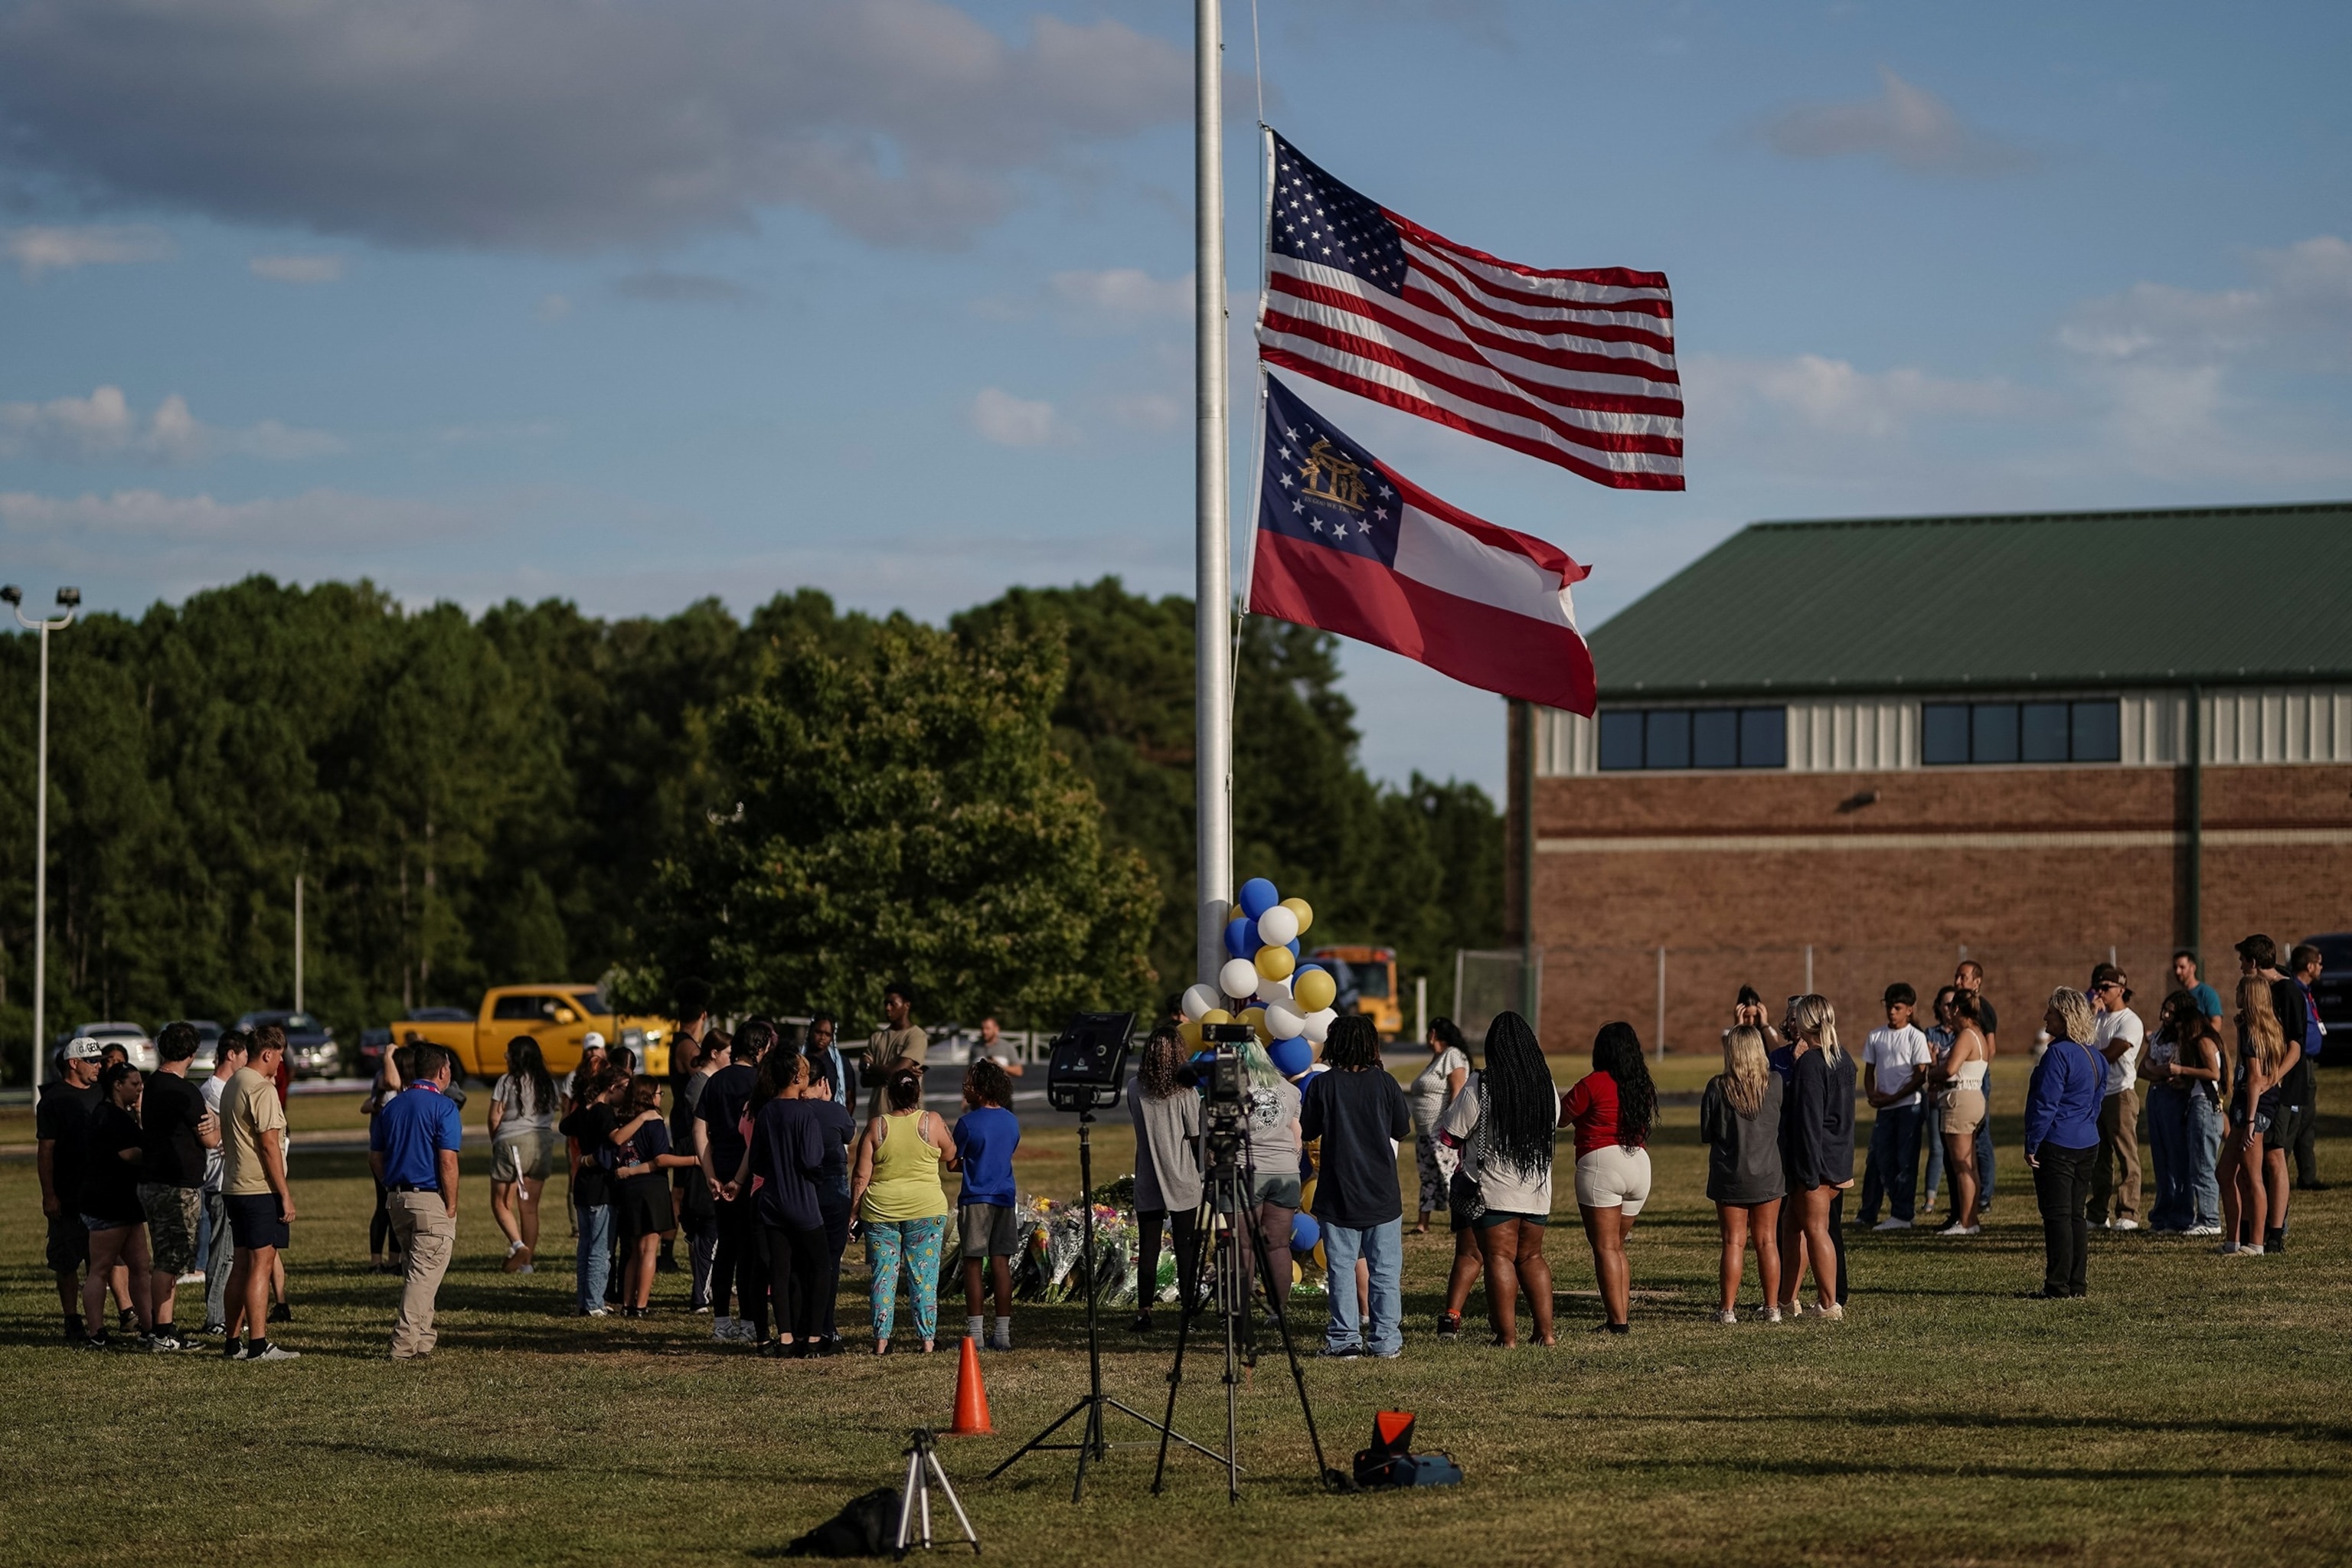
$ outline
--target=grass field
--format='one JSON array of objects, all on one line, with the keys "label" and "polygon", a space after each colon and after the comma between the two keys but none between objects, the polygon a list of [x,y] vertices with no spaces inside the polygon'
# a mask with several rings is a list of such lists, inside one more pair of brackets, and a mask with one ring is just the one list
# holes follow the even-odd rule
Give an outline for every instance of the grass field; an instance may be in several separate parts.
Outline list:
[{"label": "grass field", "polygon": [[[981,1475],[1084,1389],[1083,1319],[1077,1308],[1021,1310],[1014,1353],[985,1359],[997,1432],[944,1448],[992,1562],[1065,1563],[2324,1563],[2352,1559],[2352,1415],[2345,1305],[2352,1259],[2342,1233],[2352,1191],[2298,1196],[2289,1255],[2227,1261],[2186,1240],[2094,1233],[2090,1300],[2049,1305],[2018,1299],[2039,1279],[2039,1232],[2017,1141],[2024,1070],[2005,1063],[1998,1080],[2002,1191],[1980,1240],[1855,1235],[1846,1323],[1714,1324],[1715,1226],[1691,1108],[1670,1108],[1654,1145],[1658,1189],[1633,1235],[1634,1334],[1598,1337],[1590,1260],[1571,1215],[1552,1231],[1562,1342],[1552,1351],[1438,1344],[1430,1331],[1450,1246],[1443,1235],[1407,1239],[1408,1353],[1400,1362],[1310,1364],[1307,1375],[1328,1452],[1343,1467],[1383,1406],[1419,1412],[1422,1447],[1450,1449],[1468,1474],[1462,1489],[1337,1498],[1318,1490],[1287,1375],[1270,1361],[1242,1396],[1245,1500],[1232,1510],[1206,1461],[1176,1462],[1170,1495],[1149,1495],[1149,1450],[1117,1450],[1074,1507],[1067,1456],[1036,1457],[995,1484]],[[712,1343],[665,1276],[652,1321],[585,1322],[570,1315],[562,1215],[551,1210],[551,1268],[526,1279],[501,1275],[480,1149],[467,1152],[459,1259],[441,1294],[441,1353],[427,1364],[394,1366],[383,1353],[397,1281],[364,1272],[369,1184],[357,1155],[299,1156],[292,1363],[231,1367],[210,1356],[85,1355],[59,1349],[31,1163],[0,1163],[0,1358],[12,1483],[0,1489],[0,1562],[53,1563],[719,1563],[766,1558],[855,1493],[898,1479],[908,1428],[949,1419],[954,1357],[771,1363]],[[1118,1328],[1105,1337],[1108,1390],[1146,1409],[1160,1404],[1172,1332],[1141,1345]],[[1051,1194],[1076,1190],[1075,1138],[1040,1129],[1024,1150],[1024,1182]],[[1223,1399],[1207,1359],[1187,1381],[1178,1426],[1211,1441],[1222,1436]],[[1123,1112],[1097,1138],[1098,1180],[1129,1167]],[[2346,1120],[2329,1119],[2323,1167],[2352,1177]],[[853,1247],[842,1321],[863,1321],[863,1267]],[[1663,1087],[1696,1088],[1708,1063],[1675,1059]],[[2352,1081],[2327,1074],[2324,1093],[2344,1105]]]}]

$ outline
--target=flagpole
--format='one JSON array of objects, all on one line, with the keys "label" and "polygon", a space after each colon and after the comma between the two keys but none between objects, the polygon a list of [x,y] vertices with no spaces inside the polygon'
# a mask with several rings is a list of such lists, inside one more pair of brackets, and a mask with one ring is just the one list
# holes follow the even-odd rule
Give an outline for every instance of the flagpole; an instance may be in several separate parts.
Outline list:
[{"label": "flagpole", "polygon": [[1208,983],[1218,972],[1233,888],[1231,856],[1231,615],[1226,329],[1224,293],[1222,114],[1222,0],[1195,0],[1196,216],[1196,890],[1198,917],[1196,979]]}]

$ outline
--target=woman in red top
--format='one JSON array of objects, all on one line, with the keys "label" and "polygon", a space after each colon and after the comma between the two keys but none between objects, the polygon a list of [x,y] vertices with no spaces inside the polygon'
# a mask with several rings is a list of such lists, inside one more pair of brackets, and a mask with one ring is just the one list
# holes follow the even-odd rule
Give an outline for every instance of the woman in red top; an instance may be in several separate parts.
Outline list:
[{"label": "woman in red top", "polygon": [[1651,1165],[1645,1144],[1655,1110],[1655,1094],[1636,1034],[1631,1024],[1620,1021],[1605,1024],[1596,1036],[1592,1055],[1593,1071],[1576,1084],[1562,1100],[1561,1121],[1574,1127],[1577,1199],[1592,1255],[1606,1319],[1594,1331],[1630,1333],[1630,1272],[1624,1244],[1651,1188]]}]

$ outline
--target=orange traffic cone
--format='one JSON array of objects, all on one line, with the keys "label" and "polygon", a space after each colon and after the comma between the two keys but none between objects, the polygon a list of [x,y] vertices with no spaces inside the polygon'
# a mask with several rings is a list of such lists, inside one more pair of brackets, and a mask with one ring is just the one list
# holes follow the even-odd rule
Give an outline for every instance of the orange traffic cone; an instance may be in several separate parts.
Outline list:
[{"label": "orange traffic cone", "polygon": [[992,1435],[993,1431],[980,1366],[977,1340],[968,1335],[962,1340],[953,1419],[949,1436]]}]

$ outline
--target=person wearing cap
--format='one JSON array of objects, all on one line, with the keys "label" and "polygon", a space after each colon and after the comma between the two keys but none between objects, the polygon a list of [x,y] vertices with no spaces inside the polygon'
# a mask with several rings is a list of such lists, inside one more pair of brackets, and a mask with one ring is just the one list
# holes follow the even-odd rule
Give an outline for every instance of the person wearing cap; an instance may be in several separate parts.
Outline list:
[{"label": "person wearing cap", "polygon": [[97,1040],[79,1036],[64,1047],[61,1077],[46,1087],[37,1110],[37,1159],[43,1210],[47,1225],[47,1261],[56,1278],[66,1341],[79,1344],[84,1338],[80,1274],[89,1258],[89,1236],[79,1208],[87,1138],[100,1099],[96,1084],[103,1054]]},{"label": "person wearing cap", "polygon": [[2106,1060],[2106,1075],[2098,1118],[2099,1140],[2092,1174],[2087,1219],[2091,1225],[2119,1231],[2137,1231],[2143,1187],[2137,1131],[2140,1108],[2137,1089],[2137,1063],[2145,1037],[2145,1024],[2128,1005],[2132,994],[2123,973],[2113,963],[2100,963],[2093,971],[2090,998],[2097,1013],[2093,1047]]},{"label": "person wearing cap", "polygon": [[426,1043],[402,1047],[397,1064],[405,1087],[378,1111],[370,1129],[370,1164],[387,1194],[387,1205],[404,1262],[402,1293],[391,1336],[391,1359],[404,1362],[433,1354],[437,1340],[434,1323],[436,1293],[447,1268],[456,1243],[461,1121],[459,1108],[446,1096],[452,1075],[449,1052]]}]

